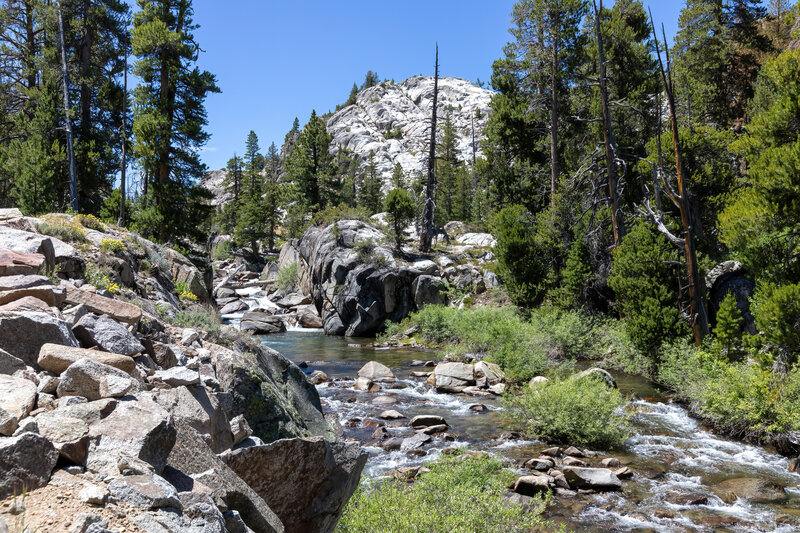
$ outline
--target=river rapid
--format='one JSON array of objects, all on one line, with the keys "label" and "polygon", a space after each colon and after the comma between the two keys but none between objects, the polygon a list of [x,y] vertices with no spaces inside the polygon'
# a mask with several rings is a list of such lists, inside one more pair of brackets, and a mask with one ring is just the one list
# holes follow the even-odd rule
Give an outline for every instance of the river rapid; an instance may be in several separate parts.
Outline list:
[{"label": "river rapid", "polygon": [[[698,531],[768,531],[787,532],[800,531],[800,475],[788,471],[790,461],[769,449],[719,437],[688,415],[686,408],[672,402],[643,378],[613,372],[622,393],[631,396],[633,434],[621,449],[608,453],[635,472],[632,479],[623,481],[623,491],[555,498],[546,516],[574,531],[600,532],[615,531],[659,532]],[[317,330],[295,330],[263,337],[265,343],[305,367],[307,374],[320,369],[333,379],[317,386],[326,413],[336,413],[346,437],[360,440],[370,454],[364,474],[376,478],[397,467],[418,465],[436,459],[445,448],[454,446],[487,451],[509,460],[509,466],[524,474],[518,465],[536,456],[547,444],[508,436],[518,428],[505,414],[499,398],[477,398],[459,394],[439,394],[421,378],[411,378],[413,360],[436,359],[436,353],[396,349],[374,349],[370,340],[327,337]],[[450,441],[434,438],[423,457],[410,457],[401,451],[386,451],[374,444],[372,434],[381,422],[392,436],[408,436],[407,421],[378,421],[377,415],[387,409],[397,410],[408,418],[425,413],[445,417],[456,440]],[[389,366],[399,380],[377,392],[358,392],[351,387],[360,367],[372,359]],[[747,492],[747,487],[761,483],[769,489]],[[487,408],[479,413],[469,407],[480,403]]]}]

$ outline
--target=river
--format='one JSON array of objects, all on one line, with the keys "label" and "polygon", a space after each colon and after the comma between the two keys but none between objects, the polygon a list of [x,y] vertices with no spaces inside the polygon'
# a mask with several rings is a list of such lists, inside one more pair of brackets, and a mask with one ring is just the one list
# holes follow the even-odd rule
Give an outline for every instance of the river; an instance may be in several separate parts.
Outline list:
[{"label": "river", "polygon": [[[652,532],[691,531],[800,531],[800,475],[789,472],[789,460],[769,449],[719,437],[688,415],[688,411],[640,377],[612,372],[622,392],[631,396],[633,434],[620,450],[608,453],[635,472],[632,479],[623,482],[623,491],[558,498],[548,510],[548,517],[570,530],[592,532],[623,531]],[[319,331],[297,330],[264,337],[264,342],[297,363],[305,362],[307,374],[320,369],[334,379],[318,386],[325,413],[336,413],[347,437],[360,440],[370,454],[364,475],[377,477],[394,468],[420,464],[437,458],[443,449],[452,446],[488,451],[508,459],[512,469],[548,446],[535,441],[512,439],[502,434],[518,429],[506,415],[499,400],[437,393],[421,378],[411,378],[410,372],[421,368],[410,366],[413,360],[435,359],[436,353],[396,349],[376,349],[370,346],[372,339],[351,339],[323,336]],[[408,457],[400,451],[389,452],[370,444],[379,412],[393,408],[410,418],[420,414],[436,414],[446,418],[455,441],[433,440],[424,457]],[[391,367],[399,381],[375,393],[353,391],[351,383],[362,365],[372,359]],[[785,496],[749,499],[726,495],[725,487],[744,486],[760,481],[785,488]],[[409,431],[401,421],[387,424],[389,434],[401,436]],[[483,404],[487,410],[478,413],[469,408],[475,404]]]}]

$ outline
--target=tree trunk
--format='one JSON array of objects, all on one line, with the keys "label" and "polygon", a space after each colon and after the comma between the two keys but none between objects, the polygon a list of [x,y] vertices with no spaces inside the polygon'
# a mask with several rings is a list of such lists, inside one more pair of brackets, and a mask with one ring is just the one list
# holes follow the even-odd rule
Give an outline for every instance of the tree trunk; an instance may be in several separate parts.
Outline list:
[{"label": "tree trunk", "polygon": [[121,178],[120,185],[120,211],[118,224],[124,226],[126,219],[126,182],[127,160],[126,143],[127,145],[127,102],[128,98],[127,87],[128,63],[127,43],[124,49],[125,56],[124,61],[123,86],[122,118],[121,147],[121,161],[120,174]]},{"label": "tree trunk", "polygon": [[[558,69],[559,41],[558,36],[554,36],[551,48],[551,110],[550,141],[551,185],[551,207],[555,209],[556,203],[556,194],[559,171],[558,137],[559,117],[558,87],[559,83]],[[553,21],[553,27],[557,28],[559,24],[559,14],[556,12],[556,20]]]},{"label": "tree trunk", "polygon": [[25,28],[26,34],[25,38],[26,42],[26,55],[24,61],[26,72],[27,89],[35,89],[37,82],[37,71],[35,63],[36,53],[36,33],[34,29],[34,19],[33,6],[32,2],[25,2]]},{"label": "tree trunk", "polygon": [[91,131],[91,102],[92,96],[90,88],[87,81],[90,73],[90,63],[92,40],[92,30],[91,26],[88,22],[88,13],[90,8],[88,0],[83,0],[82,4],[83,6],[82,18],[83,26],[83,34],[81,39],[80,62],[81,79],[80,82],[80,115],[81,119],[80,126],[80,131],[84,132],[84,135]]},{"label": "tree trunk", "polygon": [[428,173],[425,204],[423,210],[423,222],[420,234],[420,250],[424,252],[430,251],[433,237],[435,233],[434,221],[435,219],[435,208],[434,193],[436,184],[434,171],[435,167],[436,141],[437,110],[438,100],[438,44],[437,42],[435,56],[435,66],[434,89],[432,111],[431,133],[429,150]]},{"label": "tree trunk", "polygon": [[599,1],[599,11],[595,5],[595,30],[598,48],[601,104],[602,102],[603,129],[608,186],[611,208],[611,221],[615,247],[619,246],[622,238],[622,215],[618,195],[616,160],[617,147],[613,132],[612,123],[608,101],[608,92],[606,68],[603,41],[600,22],[600,17],[603,9],[602,0]]},{"label": "tree trunk", "polygon": [[69,88],[69,79],[67,65],[63,21],[60,1],[56,0],[58,19],[62,66],[64,109],[67,146],[67,153],[69,169],[71,208],[76,214],[79,210],[76,169],[73,144],[73,133],[70,115]]}]

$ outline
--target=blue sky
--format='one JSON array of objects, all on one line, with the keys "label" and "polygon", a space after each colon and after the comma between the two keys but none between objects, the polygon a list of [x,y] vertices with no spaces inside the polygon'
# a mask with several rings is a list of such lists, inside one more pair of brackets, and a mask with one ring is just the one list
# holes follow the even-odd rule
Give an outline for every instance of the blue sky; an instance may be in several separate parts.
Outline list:
[{"label": "blue sky", "polygon": [[[279,147],[295,116],[304,124],[314,108],[321,114],[345,101],[354,81],[361,83],[367,70],[377,71],[381,78],[402,80],[415,74],[433,74],[434,45],[437,40],[440,48],[440,75],[489,81],[492,61],[501,56],[503,46],[509,39],[508,29],[513,0],[482,0],[328,1],[194,0],[195,21],[201,27],[194,33],[203,51],[198,65],[216,75],[222,93],[208,96],[207,106],[211,139],[203,151],[203,159],[210,169],[222,168],[234,152],[242,154],[247,133],[252,129],[257,133],[263,150],[274,140]],[[656,24],[663,20],[669,37],[675,33],[682,0],[652,0],[651,5]]]}]

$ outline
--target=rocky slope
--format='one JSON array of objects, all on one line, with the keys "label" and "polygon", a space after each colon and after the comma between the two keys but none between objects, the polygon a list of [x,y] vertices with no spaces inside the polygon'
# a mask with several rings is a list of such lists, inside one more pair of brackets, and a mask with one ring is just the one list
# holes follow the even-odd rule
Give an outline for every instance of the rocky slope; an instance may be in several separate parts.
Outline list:
[{"label": "rocky slope", "polygon": [[[200,271],[185,257],[121,230],[92,222],[93,231],[81,227],[76,218],[64,214],[42,220],[29,218],[13,210],[0,210],[0,529],[79,532],[138,531],[239,532],[332,531],[343,507],[357,485],[366,457],[357,444],[336,443],[337,428],[324,418],[317,390],[295,364],[234,328],[213,323],[207,309],[190,301],[208,296]],[[75,246],[43,233],[59,225],[71,227]],[[182,327],[188,316],[207,327]],[[177,282],[183,293],[180,301],[174,293]]]},{"label": "rocky slope", "polygon": [[[434,79],[430,76],[415,76],[399,83],[385,82],[360,92],[354,105],[348,106],[333,114],[327,121],[327,129],[333,136],[334,151],[343,148],[363,158],[373,153],[381,176],[388,186],[394,166],[399,162],[407,176],[425,172],[433,97]],[[439,80],[438,107],[440,122],[449,114],[459,136],[458,147],[461,159],[468,162],[472,162],[472,126],[474,121],[476,140],[481,141],[490,109],[489,104],[493,93],[461,78],[446,77]],[[477,156],[480,157],[480,148],[477,144]]]}]

